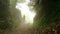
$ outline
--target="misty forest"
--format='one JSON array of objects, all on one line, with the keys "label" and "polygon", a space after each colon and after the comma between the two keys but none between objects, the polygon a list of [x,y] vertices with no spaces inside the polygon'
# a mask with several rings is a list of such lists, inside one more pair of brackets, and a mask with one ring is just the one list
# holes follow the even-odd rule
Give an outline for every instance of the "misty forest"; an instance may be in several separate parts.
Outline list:
[{"label": "misty forest", "polygon": [[60,0],[0,0],[0,34],[60,34]]}]

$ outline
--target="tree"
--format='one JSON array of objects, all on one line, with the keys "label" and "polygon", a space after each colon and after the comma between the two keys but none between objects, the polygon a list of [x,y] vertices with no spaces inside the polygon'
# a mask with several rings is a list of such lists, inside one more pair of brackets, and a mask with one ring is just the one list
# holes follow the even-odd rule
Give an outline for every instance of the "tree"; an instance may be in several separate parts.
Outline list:
[{"label": "tree", "polygon": [[60,22],[60,17],[59,19],[60,15],[60,11],[59,13],[60,9],[59,11],[60,7],[58,6],[60,6],[59,2],[60,4],[60,0],[35,0],[34,10],[35,9],[37,13],[37,14],[35,18],[35,22],[33,23],[37,23],[35,24],[39,26],[39,27],[43,26],[41,27],[51,26],[51,24]]}]

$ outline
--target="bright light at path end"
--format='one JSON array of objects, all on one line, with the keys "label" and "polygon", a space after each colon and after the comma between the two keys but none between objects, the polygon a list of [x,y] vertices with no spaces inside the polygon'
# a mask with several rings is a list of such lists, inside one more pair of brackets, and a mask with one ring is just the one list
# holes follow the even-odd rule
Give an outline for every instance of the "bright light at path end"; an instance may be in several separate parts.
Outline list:
[{"label": "bright light at path end", "polygon": [[20,10],[21,11],[22,19],[25,15],[25,23],[31,23],[32,25],[33,21],[33,20],[36,14],[35,12],[31,11],[28,5],[28,2],[29,4],[30,0],[25,0],[25,2],[23,3],[19,3],[17,2],[16,8]]}]

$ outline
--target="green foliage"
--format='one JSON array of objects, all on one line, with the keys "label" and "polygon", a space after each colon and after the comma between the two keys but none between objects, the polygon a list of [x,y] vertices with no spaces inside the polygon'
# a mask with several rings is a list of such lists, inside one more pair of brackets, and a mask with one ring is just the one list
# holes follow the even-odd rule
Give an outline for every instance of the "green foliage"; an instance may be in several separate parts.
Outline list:
[{"label": "green foliage", "polygon": [[1,23],[0,25],[0,29],[6,29],[10,27],[10,24],[8,23]]},{"label": "green foliage", "polygon": [[[35,0],[35,4],[34,7],[37,13],[36,17],[35,18],[35,22],[37,26],[38,24],[40,28],[41,25],[42,27],[49,26],[53,23],[55,23],[60,22],[60,0],[44,0],[46,1],[42,0],[37,0],[36,2]],[[42,19],[42,17],[43,17],[43,18]]]},{"label": "green foliage", "polygon": [[8,28],[9,28],[9,24],[8,21],[6,22],[8,15],[9,10],[8,12],[9,5],[8,0],[0,0],[0,29],[2,30]]}]

